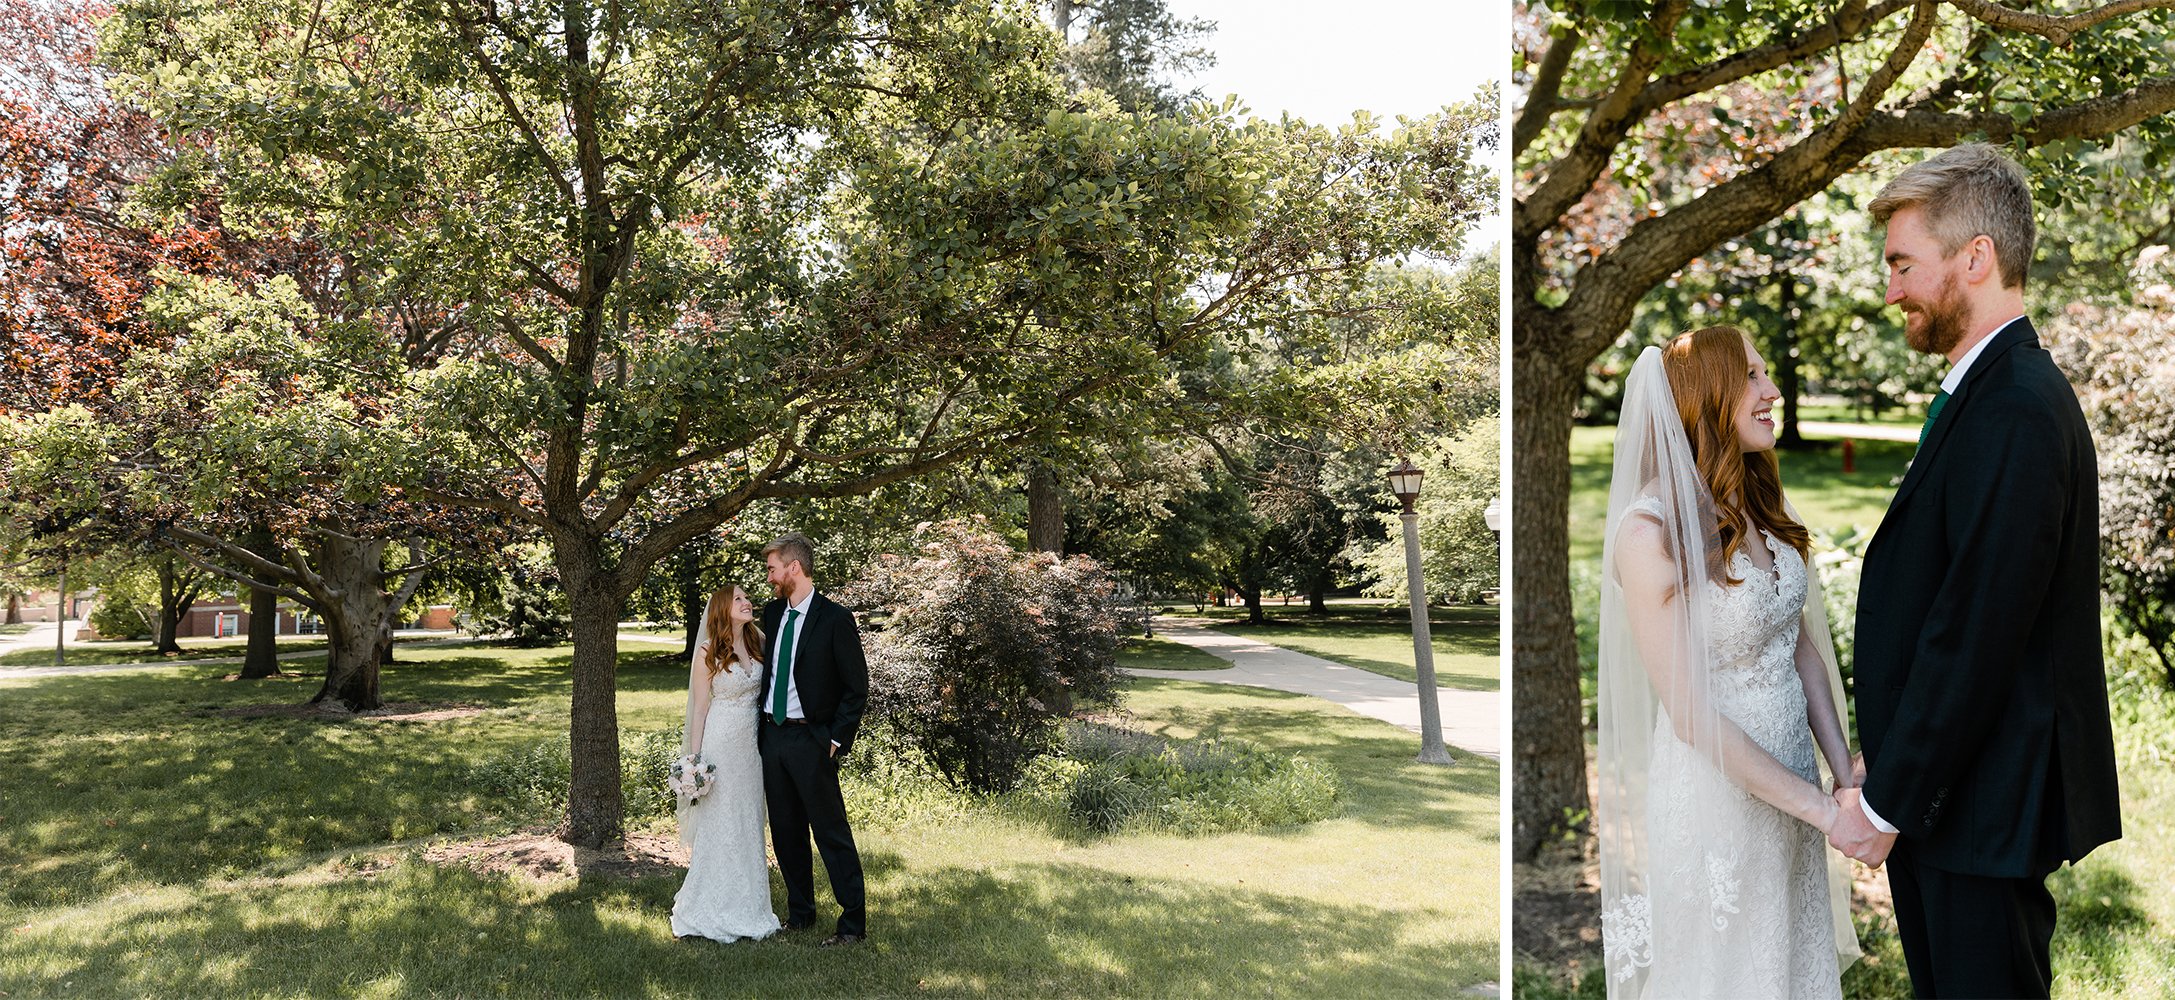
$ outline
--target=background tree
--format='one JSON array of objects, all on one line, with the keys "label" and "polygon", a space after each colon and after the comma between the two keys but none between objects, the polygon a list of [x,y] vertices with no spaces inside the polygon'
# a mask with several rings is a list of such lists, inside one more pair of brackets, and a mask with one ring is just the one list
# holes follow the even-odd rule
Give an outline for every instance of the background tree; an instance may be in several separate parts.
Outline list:
[{"label": "background tree", "polygon": [[[2079,154],[2111,136],[2157,148],[2169,146],[2175,79],[2165,74],[2169,2],[2115,3],[2062,17],[1979,0],[1848,2],[1826,7],[1787,0],[1709,7],[1682,0],[1633,5],[1596,1],[1518,7],[1514,56],[1520,90],[1511,143],[1520,171],[1511,219],[1516,427],[1513,431],[1517,578],[1513,654],[1522,683],[1514,718],[1514,855],[1528,859],[1550,831],[1586,808],[1578,658],[1566,561],[1569,431],[1588,365],[1630,324],[1642,299],[1711,247],[1756,229],[1886,150],[1947,146],[1973,137],[2007,145],[2023,159],[2050,203],[2091,196],[2136,197],[2158,190],[2161,176],[2100,171],[2101,160]],[[1727,141],[1696,150],[1712,167],[1683,185],[1650,183],[1656,149],[1685,151],[1686,119],[1721,120]],[[1784,97],[1780,112],[1740,119],[1721,98],[1741,83]]]},{"label": "background tree", "polygon": [[149,1],[123,7],[107,37],[134,99],[221,158],[230,202],[267,221],[306,217],[365,275],[392,276],[473,318],[457,356],[415,372],[396,422],[460,443],[412,454],[407,495],[519,522],[548,540],[571,604],[575,650],[568,840],[593,845],[618,834],[621,812],[614,703],[617,620],[625,599],[663,556],[762,500],[856,496],[942,468],[1072,435],[1119,437],[1127,429],[1098,406],[1155,390],[1172,363],[1219,335],[1334,306],[1344,275],[1457,232],[1481,202],[1436,183],[1470,174],[1464,131],[1428,122],[1387,138],[1291,125],[1238,125],[1226,117],[1140,119],[1068,97],[1052,73],[1054,37],[1010,7],[870,4],[585,5],[510,14],[464,2],[273,4],[249,10]]}]

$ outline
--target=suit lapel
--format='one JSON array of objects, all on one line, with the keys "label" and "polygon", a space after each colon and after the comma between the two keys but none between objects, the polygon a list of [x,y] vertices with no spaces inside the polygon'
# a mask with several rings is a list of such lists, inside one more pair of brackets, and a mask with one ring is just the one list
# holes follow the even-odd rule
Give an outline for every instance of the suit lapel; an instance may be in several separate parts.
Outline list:
[{"label": "suit lapel", "polygon": [[2005,355],[2020,344],[2037,342],[2036,330],[2027,318],[2014,323],[1999,333],[1974,362],[1941,415],[1934,423],[1912,459],[1903,482],[1892,499],[1889,511],[1896,510],[1929,474],[1936,453],[1962,419],[1972,403],[1970,387],[2003,361]]}]

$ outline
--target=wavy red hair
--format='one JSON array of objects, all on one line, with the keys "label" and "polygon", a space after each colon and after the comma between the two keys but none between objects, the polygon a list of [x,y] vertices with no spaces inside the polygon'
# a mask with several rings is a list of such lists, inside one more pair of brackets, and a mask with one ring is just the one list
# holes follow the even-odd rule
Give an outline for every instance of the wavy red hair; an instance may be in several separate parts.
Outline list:
[{"label": "wavy red hair", "polygon": [[1736,413],[1749,390],[1745,354],[1751,338],[1739,327],[1717,326],[1688,331],[1673,338],[1663,350],[1664,368],[1701,477],[1715,505],[1718,517],[1718,545],[1712,546],[1718,575],[1733,585],[1742,582],[1727,573],[1729,562],[1750,536],[1752,526],[1758,526],[1796,549],[1801,557],[1810,557],[1810,532],[1786,513],[1776,456],[1772,450],[1745,452],[1736,427]]},{"label": "wavy red hair", "polygon": [[[711,676],[731,669],[733,645],[728,639],[720,639],[729,635],[730,610],[733,600],[744,592],[736,585],[720,589],[714,592],[707,607],[707,634],[712,638],[706,654],[705,666]],[[756,622],[752,619],[742,624],[741,643],[750,656],[759,660],[763,657],[764,637]]]}]

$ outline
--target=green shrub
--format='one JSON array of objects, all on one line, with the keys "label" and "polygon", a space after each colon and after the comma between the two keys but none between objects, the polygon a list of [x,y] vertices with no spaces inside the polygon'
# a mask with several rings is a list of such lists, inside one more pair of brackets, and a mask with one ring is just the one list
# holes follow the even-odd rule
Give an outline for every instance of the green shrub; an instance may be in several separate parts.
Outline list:
[{"label": "green shrub", "polygon": [[1197,834],[1293,825],[1326,819],[1336,812],[1337,780],[1333,769],[1302,756],[1273,754],[1246,742],[1216,740],[1172,741],[1115,727],[1075,722],[1067,727],[1066,753],[1085,765],[1069,776],[1065,797],[1067,812],[1089,829],[1103,834],[1137,827]]},{"label": "green shrub", "polygon": [[[472,765],[469,780],[479,791],[542,812],[564,809],[571,775],[569,737],[560,735],[550,739],[521,746],[490,756]],[[671,816],[676,803],[665,783],[666,768],[680,755],[680,731],[627,731],[621,733],[621,779],[627,819],[636,821]]]}]

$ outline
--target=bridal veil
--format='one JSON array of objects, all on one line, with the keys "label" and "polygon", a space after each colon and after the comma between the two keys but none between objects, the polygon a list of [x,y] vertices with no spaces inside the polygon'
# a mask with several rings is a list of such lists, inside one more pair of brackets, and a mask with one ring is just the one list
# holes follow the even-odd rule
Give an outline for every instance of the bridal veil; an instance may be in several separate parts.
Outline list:
[{"label": "bridal veil", "polygon": [[[1611,998],[1645,996],[1656,949],[1668,949],[1668,961],[1718,966],[1744,957],[1729,954],[1731,901],[1739,890],[1732,861],[1751,832],[1731,817],[1743,815],[1725,796],[1743,796],[1746,746],[1760,753],[1718,708],[1714,629],[1717,578],[1725,580],[1716,509],[1699,471],[1666,375],[1661,349],[1648,347],[1638,359],[1625,385],[1605,526],[1599,628],[1596,828],[1600,862],[1605,964]],[[1689,783],[1691,823],[1668,823],[1666,835],[1695,842],[1671,841],[1669,857],[1705,859],[1704,866],[1654,871],[1649,788],[1657,725],[1667,725],[1699,761],[1727,780]],[[1633,537],[1650,552],[1657,541],[1673,567],[1674,579],[1658,621],[1631,622],[1618,563],[1620,547]],[[1706,920],[1668,926],[1666,942],[1655,940],[1653,896],[1658,879],[1676,880],[1667,889],[1707,899]],[[1859,956],[1848,916],[1847,862],[1830,849],[1827,881],[1841,968]],[[1815,573],[1801,623],[1824,661],[1837,710],[1846,704]]]}]

